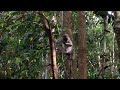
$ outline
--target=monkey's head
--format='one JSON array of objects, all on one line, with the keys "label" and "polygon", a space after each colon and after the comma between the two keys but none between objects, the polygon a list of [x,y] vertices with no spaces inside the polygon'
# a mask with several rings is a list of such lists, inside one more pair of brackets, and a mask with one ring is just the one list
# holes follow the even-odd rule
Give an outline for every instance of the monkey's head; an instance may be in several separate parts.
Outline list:
[{"label": "monkey's head", "polygon": [[66,43],[69,37],[68,34],[64,34],[63,37],[63,42]]}]

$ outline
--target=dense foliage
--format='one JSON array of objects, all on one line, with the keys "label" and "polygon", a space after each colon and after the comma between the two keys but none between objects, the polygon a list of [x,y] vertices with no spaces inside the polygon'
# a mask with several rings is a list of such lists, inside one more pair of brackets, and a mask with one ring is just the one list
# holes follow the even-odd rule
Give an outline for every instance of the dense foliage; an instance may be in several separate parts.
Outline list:
[{"label": "dense foliage", "polygon": [[[50,50],[49,45],[48,36],[44,29],[41,26],[41,18],[37,12],[38,11],[1,11],[0,14],[0,78],[23,79],[34,79],[43,78],[47,79],[52,77],[51,75],[51,71],[49,66],[50,60]],[[103,20],[101,16],[98,16],[99,13],[95,13],[91,11],[86,11],[86,18],[87,46],[87,50],[88,70],[88,78],[92,79],[97,78],[99,78],[100,70],[100,62],[103,51],[103,46],[102,42],[103,36]],[[115,33],[114,35],[112,24],[113,24],[113,20],[111,18],[111,23],[109,19],[108,28],[108,30],[111,32],[107,32],[106,37],[106,57],[107,57],[106,61],[106,65],[109,66],[105,71],[105,78],[119,78],[119,74],[117,68],[116,70],[116,66],[119,66],[118,59],[118,51],[115,38]],[[55,40],[59,38],[61,31],[60,11],[48,11],[42,13],[44,13],[44,14],[49,20],[52,24],[52,19],[54,15],[58,21],[54,24],[54,28],[53,31]],[[57,61],[59,69],[59,78],[64,78],[64,55],[58,55],[57,57]],[[77,34],[77,13],[73,10],[72,14],[74,21],[74,30],[73,32],[75,36],[75,42],[77,45],[79,37],[78,39]],[[78,47],[76,45],[76,51]]]}]

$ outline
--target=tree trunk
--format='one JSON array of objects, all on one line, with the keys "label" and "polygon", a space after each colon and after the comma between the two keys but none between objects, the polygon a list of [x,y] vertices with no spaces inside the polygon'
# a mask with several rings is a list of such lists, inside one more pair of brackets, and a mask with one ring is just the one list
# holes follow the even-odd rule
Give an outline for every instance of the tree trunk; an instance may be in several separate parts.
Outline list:
[{"label": "tree trunk", "polygon": [[[114,15],[115,13],[115,17],[114,28],[113,26],[115,34],[117,42],[118,48],[118,54],[119,60],[118,61],[120,64],[120,11],[115,11]],[[119,70],[120,72],[120,67],[118,67],[118,71],[120,74]]]},{"label": "tree trunk", "polygon": [[102,77],[99,77],[103,79],[104,78],[105,70],[104,71],[106,57],[106,36],[107,22],[107,17],[106,15],[103,19],[103,51],[101,65],[101,72],[100,70],[101,74],[100,76]]},{"label": "tree trunk", "polygon": [[83,11],[78,11],[78,37],[79,35],[78,43],[79,41],[78,45],[79,49],[78,50],[78,70],[79,68],[78,72],[78,76],[79,74],[78,78],[81,79],[87,79],[87,51],[86,36],[86,25],[85,12]]},{"label": "tree trunk", "polygon": [[[65,65],[66,69],[65,76],[66,79],[70,79],[75,78],[76,73],[75,75],[75,73],[77,69],[77,67],[75,64],[76,62],[74,60],[74,46],[73,33],[74,28],[73,23],[72,12],[70,11],[63,11],[63,31],[67,33],[72,41],[73,45],[73,49],[71,57],[70,56],[71,59],[66,61]],[[76,66],[76,70],[75,67]]]},{"label": "tree trunk", "polygon": [[[71,38],[72,34],[71,36],[72,32],[71,34],[70,21],[70,11],[63,11],[63,31],[67,33],[72,41],[72,36]],[[71,79],[71,62],[70,57],[67,57],[67,58],[65,62],[65,79]]]},{"label": "tree trunk", "polygon": [[51,65],[53,74],[53,79],[58,79],[58,70],[56,60],[56,52],[54,43],[53,36],[51,30],[49,30],[49,39],[50,45],[51,59],[51,63],[52,67]]},{"label": "tree trunk", "polygon": [[112,64],[111,69],[111,76],[112,80],[115,73],[114,72],[115,68],[114,70],[115,66],[114,63],[115,65],[115,52],[114,54],[115,50],[115,34],[113,32],[113,42],[111,54],[111,66]]},{"label": "tree trunk", "polygon": [[42,17],[42,21],[41,19],[43,26],[43,27],[48,35],[49,39],[50,49],[51,63],[52,72],[53,76],[53,79],[58,79],[58,69],[56,59],[56,49],[54,44],[54,40],[52,31],[51,26],[49,23],[48,19],[41,13],[37,13]]}]

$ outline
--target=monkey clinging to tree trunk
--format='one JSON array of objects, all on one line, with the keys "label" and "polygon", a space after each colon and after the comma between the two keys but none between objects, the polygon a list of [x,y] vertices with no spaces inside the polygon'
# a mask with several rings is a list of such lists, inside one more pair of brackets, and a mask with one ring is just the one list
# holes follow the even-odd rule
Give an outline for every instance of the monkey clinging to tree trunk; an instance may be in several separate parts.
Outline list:
[{"label": "monkey clinging to tree trunk", "polygon": [[71,76],[72,70],[71,72],[72,68],[72,63],[73,57],[72,59],[73,53],[73,45],[72,41],[67,33],[64,33],[58,40],[56,44],[57,49],[58,53],[59,51],[65,54],[66,56],[66,60],[64,61],[65,65],[65,78],[69,78],[67,79],[73,78]]},{"label": "monkey clinging to tree trunk", "polygon": [[[73,44],[68,34],[65,33],[62,37],[63,38],[58,39],[57,44],[56,42],[57,46],[57,50],[63,52],[64,53],[69,57],[71,56],[73,48]],[[69,59],[70,59],[71,58],[69,58]]]},{"label": "monkey clinging to tree trunk", "polygon": [[73,44],[68,34],[64,34],[63,37],[63,43],[65,47],[65,52],[68,56],[69,55],[72,53],[73,45]]}]

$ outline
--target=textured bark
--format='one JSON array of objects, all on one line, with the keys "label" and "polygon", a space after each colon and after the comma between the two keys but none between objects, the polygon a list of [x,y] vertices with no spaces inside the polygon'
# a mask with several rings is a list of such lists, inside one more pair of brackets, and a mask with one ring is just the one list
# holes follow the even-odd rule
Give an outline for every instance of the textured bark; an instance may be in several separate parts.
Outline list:
[{"label": "textured bark", "polygon": [[74,28],[73,24],[73,20],[71,11],[63,11],[63,31],[67,33],[72,41],[73,45],[73,51],[70,58],[69,59],[71,60],[67,60],[65,64],[66,69],[65,76],[66,79],[71,79],[75,78],[76,73],[75,75],[75,73],[77,69],[77,67],[76,63],[74,59],[74,52],[75,54],[74,50],[74,46],[73,33]]},{"label": "textured bark", "polygon": [[103,18],[103,52],[101,64],[101,70],[102,68],[101,73],[100,77],[101,76],[100,78],[104,79],[102,78],[104,78],[105,70],[104,71],[106,57],[106,31],[105,31],[107,28],[107,16]]},{"label": "textured bark", "polygon": [[85,12],[83,11],[78,11],[78,37],[79,35],[78,43],[79,41],[78,45],[79,49],[78,50],[78,58],[79,56],[78,61],[78,75],[80,75],[76,78],[81,79],[87,79],[87,51],[86,36],[86,25]]},{"label": "textured bark", "polygon": [[50,26],[49,22],[45,16],[41,13],[38,14],[42,17],[42,21],[41,19],[43,26],[44,30],[45,29],[47,34],[48,34],[50,46],[50,51],[51,61],[51,65],[53,77],[53,79],[58,79],[58,69],[56,61],[56,51],[54,43],[54,42],[53,38],[54,40],[51,28],[51,24]]},{"label": "textured bark", "polygon": [[73,41],[73,32],[72,31],[74,30],[72,18],[71,11],[63,11],[63,29],[67,34],[68,32],[68,36],[69,35],[71,40]]},{"label": "textured bark", "polygon": [[56,52],[54,43],[53,38],[53,36],[51,30],[49,30],[49,39],[50,45],[51,59],[51,63],[52,67],[51,65],[53,74],[53,79],[58,79],[58,70],[56,60]]},{"label": "textured bark", "polygon": [[[119,52],[118,58],[119,56],[119,61],[118,61],[120,64],[120,11],[115,11],[115,17],[114,28],[113,26],[115,34],[117,42],[118,48],[118,54]],[[117,69],[120,70],[120,68]],[[119,71],[119,73],[120,73],[120,72]]]},{"label": "textured bark", "polygon": [[[115,33],[116,41],[117,39],[118,51],[118,55],[114,57],[118,60],[118,61],[120,64],[120,11],[116,11],[114,12],[115,16],[114,27],[113,28]],[[120,74],[119,70],[120,72],[120,67],[118,65],[117,69]],[[115,67],[114,70],[115,72]],[[115,53],[115,55],[116,55],[116,54]],[[118,56],[118,59],[117,58]]]},{"label": "textured bark", "polygon": [[[68,34],[71,40],[72,40],[72,38],[71,35],[72,37],[71,33],[72,35],[70,25],[71,24],[70,17],[70,11],[63,11],[63,32],[64,30],[63,34],[64,32]],[[70,57],[66,57],[65,66],[65,79],[71,79],[71,62]]]}]

